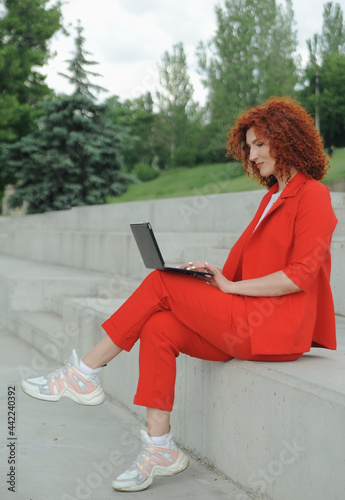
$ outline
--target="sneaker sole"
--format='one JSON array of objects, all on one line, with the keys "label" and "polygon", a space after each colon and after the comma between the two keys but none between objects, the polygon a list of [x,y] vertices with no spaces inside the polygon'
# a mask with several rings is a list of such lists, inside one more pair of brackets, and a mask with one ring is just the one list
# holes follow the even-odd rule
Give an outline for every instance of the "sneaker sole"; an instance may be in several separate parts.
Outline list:
[{"label": "sneaker sole", "polygon": [[52,402],[58,402],[62,397],[66,397],[72,400],[78,404],[90,406],[99,405],[103,403],[105,399],[105,394],[102,388],[98,387],[96,390],[91,393],[87,394],[79,394],[67,387],[62,390],[59,394],[55,395],[47,395],[35,392],[26,387],[22,383],[21,388],[25,394],[36,399]]},{"label": "sneaker sole", "polygon": [[184,471],[189,465],[189,460],[187,456],[180,450],[180,455],[174,464],[168,467],[163,467],[157,466],[153,467],[151,474],[144,482],[138,485],[126,486],[125,481],[122,482],[115,480],[112,483],[112,488],[117,491],[132,491],[132,492],[145,490],[151,485],[155,476],[172,476]]}]

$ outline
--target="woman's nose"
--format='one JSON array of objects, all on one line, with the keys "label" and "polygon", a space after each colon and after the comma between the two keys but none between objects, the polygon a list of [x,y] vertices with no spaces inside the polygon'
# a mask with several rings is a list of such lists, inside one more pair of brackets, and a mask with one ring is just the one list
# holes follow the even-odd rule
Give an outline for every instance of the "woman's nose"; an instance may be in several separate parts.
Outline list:
[{"label": "woman's nose", "polygon": [[257,153],[257,149],[255,147],[251,147],[249,156],[249,160],[252,161],[256,161],[258,156]]}]

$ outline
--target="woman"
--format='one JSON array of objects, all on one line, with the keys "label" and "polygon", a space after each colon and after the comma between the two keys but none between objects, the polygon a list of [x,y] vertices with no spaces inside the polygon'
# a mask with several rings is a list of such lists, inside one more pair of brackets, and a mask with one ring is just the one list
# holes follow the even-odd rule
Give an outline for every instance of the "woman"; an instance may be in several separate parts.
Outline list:
[{"label": "woman", "polygon": [[261,361],[295,361],[313,346],[336,349],[334,309],[330,284],[330,242],[336,223],[328,190],[318,182],[325,176],[327,162],[322,142],[310,116],[298,104],[282,99],[274,99],[243,114],[229,133],[228,154],[243,162],[245,171],[268,189],[252,221],[231,250],[223,269],[203,262],[191,262],[181,267],[214,273],[201,279],[156,271],[150,274],[128,300],[102,325],[107,334],[81,361],[74,350],[69,365],[46,377],[22,381],[24,392],[39,399],[54,400],[67,396],[82,404],[98,404],[104,401],[104,394],[99,382],[99,370],[123,350],[129,351],[140,338],[140,374],[134,404],[147,406],[148,433],[141,429],[143,450],[131,467],[112,482],[114,490],[137,491],[147,488],[152,482],[154,475],[173,475],[188,467],[188,458],[175,446],[169,423],[174,400],[175,368],[176,358],[180,352],[205,360],[224,361],[233,358]]}]

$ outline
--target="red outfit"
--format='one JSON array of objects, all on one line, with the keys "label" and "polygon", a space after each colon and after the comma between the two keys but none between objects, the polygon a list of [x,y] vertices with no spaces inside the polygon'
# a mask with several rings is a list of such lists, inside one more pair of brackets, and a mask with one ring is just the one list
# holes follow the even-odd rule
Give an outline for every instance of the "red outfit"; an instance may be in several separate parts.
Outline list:
[{"label": "red outfit", "polygon": [[303,291],[281,297],[245,297],[246,307],[246,323],[250,331],[252,354],[278,354],[310,351],[310,346],[315,346],[336,349],[334,304],[330,284],[331,259],[330,250],[331,240],[337,221],[332,208],[329,190],[325,186],[298,173],[285,188],[279,198],[254,232],[254,229],[272,194],[278,190],[275,184],[264,197],[254,218],[232,249],[223,268],[223,274],[230,280],[257,278],[281,270]]},{"label": "red outfit", "polygon": [[191,277],[158,271],[151,273],[125,303],[102,326],[117,346],[129,351],[140,337],[139,380],[134,403],[145,406],[171,411],[173,405],[176,368],[176,358],[180,352],[202,359],[217,361],[223,361],[233,358],[264,361],[287,361],[296,359],[309,350],[312,344],[335,349],[334,308],[329,284],[330,264],[330,241],[336,222],[327,188],[315,181],[306,179],[302,174],[297,174],[284,190],[280,198],[253,232],[260,217],[272,194],[278,189],[276,185],[266,194],[253,220],[232,249],[223,269],[223,274],[231,280],[254,278],[282,270],[301,288],[301,292],[281,297],[248,297],[226,294],[214,287]]}]

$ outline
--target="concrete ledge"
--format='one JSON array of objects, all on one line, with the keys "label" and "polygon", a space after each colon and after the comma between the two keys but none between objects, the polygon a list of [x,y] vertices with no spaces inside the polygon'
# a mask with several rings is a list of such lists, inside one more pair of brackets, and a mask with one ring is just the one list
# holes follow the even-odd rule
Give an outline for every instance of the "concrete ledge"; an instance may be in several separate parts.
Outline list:
[{"label": "concrete ledge", "polygon": [[[260,191],[233,195],[205,196],[175,200],[165,200],[96,207],[83,207],[65,212],[15,218],[0,218],[0,322],[10,332],[31,345],[30,355],[21,367],[23,377],[34,376],[50,371],[51,364],[60,365],[75,347],[82,356],[104,335],[100,325],[129,295],[147,273],[128,230],[129,221],[150,220],[154,226],[166,260],[172,263],[199,257],[222,265],[237,234],[249,221],[264,192]],[[177,362],[176,400],[172,422],[176,437],[185,447],[229,477],[256,499],[279,500],[303,499],[308,500],[342,500],[345,487],[343,476],[345,461],[345,388],[343,375],[345,367],[345,318],[337,316],[339,348],[335,353],[316,349],[292,363],[258,363],[235,360],[225,363],[206,362],[180,355]],[[144,418],[146,410],[132,405],[138,374],[138,345],[128,354],[124,353],[102,372],[102,384],[110,399],[114,399]],[[332,193],[332,199],[339,222],[333,241],[333,267],[332,282],[337,312],[345,316],[344,280],[345,214],[345,197],[343,193]],[[241,494],[234,500],[243,500]]]},{"label": "concrete ledge", "polygon": [[[191,260],[205,259],[217,265],[223,265],[230,248],[251,219],[260,201],[264,194],[264,190],[250,192],[192,197],[74,208],[73,210],[18,217],[0,217],[0,254],[45,263],[108,274],[108,281],[113,277],[127,279],[128,276],[141,280],[147,273],[143,265],[129,228],[131,222],[147,220],[152,223],[165,260],[170,266]],[[333,206],[339,222],[334,235],[332,246],[333,269],[331,282],[334,292],[336,314],[345,315],[345,297],[342,292],[345,275],[344,257],[345,249],[345,193],[331,193]]]},{"label": "concrete ledge", "polygon": [[[35,230],[27,230],[19,235],[14,233],[2,244],[1,249],[3,255],[31,260],[42,263],[61,265],[87,270],[106,272],[110,271],[125,276],[134,276],[142,278],[145,272],[143,265],[134,240],[128,226],[126,233],[116,232],[84,231],[49,230],[42,232]],[[191,258],[196,259],[206,258],[220,266],[227,257],[229,250],[238,238],[238,233],[188,233],[176,232],[172,234],[166,233],[158,233],[157,238],[166,262],[173,266]]]},{"label": "concrete ledge", "polygon": [[[17,440],[16,487],[15,493],[7,490],[4,485],[1,490],[1,500],[44,500],[77,500],[86,499],[108,500],[120,498],[111,488],[111,481],[128,467],[141,449],[139,430],[143,424],[121,407],[108,401],[98,407],[88,407],[77,405],[70,400],[64,399],[57,404],[38,401],[28,397],[20,391],[17,384],[16,397],[16,432]],[[128,493],[123,496],[128,500],[137,498],[154,500],[191,498],[201,500],[227,500],[231,499],[252,500],[249,496],[214,471],[210,470],[197,460],[190,457],[190,466],[185,472],[177,477],[166,477],[156,478],[153,485],[139,495]],[[8,387],[18,383],[18,367],[26,363],[33,351],[27,344],[0,328],[1,345],[0,358],[0,392],[3,403],[7,399]],[[5,429],[0,440],[0,461],[4,477],[7,472],[8,452]],[[48,362],[44,369],[46,374],[54,371],[56,363]],[[45,473],[37,473],[44,468]]]},{"label": "concrete ledge", "polygon": [[[345,483],[343,472],[345,464],[345,387],[343,380],[345,365],[345,318],[337,317],[340,348],[335,352],[314,349],[299,360],[291,363],[263,363],[234,360],[224,363],[207,362],[180,355],[177,362],[176,400],[172,420],[173,431],[184,446],[207,463],[213,466],[258,499],[290,500],[295,497],[310,500],[324,500],[327,496],[333,500],[342,500]],[[63,299],[63,318],[60,324],[56,315],[33,313],[16,314],[16,323],[12,323],[21,338],[28,340],[43,355],[41,360],[34,356],[25,366],[36,374],[49,353],[55,351],[51,347],[52,343],[57,346],[55,359],[61,364],[63,357],[68,357],[73,346],[82,356],[103,334],[100,324],[122,303],[122,299],[104,300],[83,297]],[[102,384],[108,396],[134,411],[141,418],[145,418],[145,409],[132,405],[138,376],[138,345],[129,354],[124,353],[102,371]],[[34,330],[37,340],[29,337]],[[54,328],[57,335],[54,341],[52,334]]]}]

